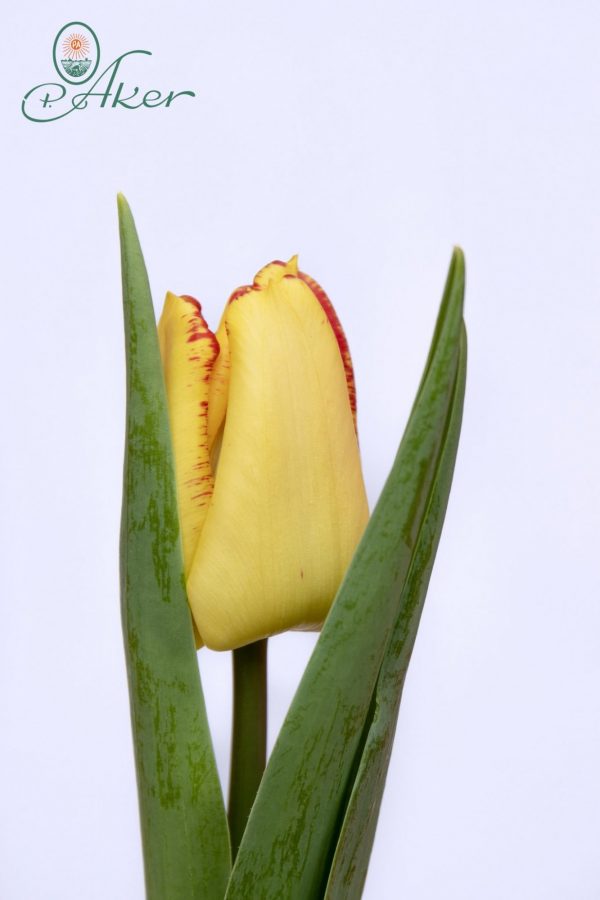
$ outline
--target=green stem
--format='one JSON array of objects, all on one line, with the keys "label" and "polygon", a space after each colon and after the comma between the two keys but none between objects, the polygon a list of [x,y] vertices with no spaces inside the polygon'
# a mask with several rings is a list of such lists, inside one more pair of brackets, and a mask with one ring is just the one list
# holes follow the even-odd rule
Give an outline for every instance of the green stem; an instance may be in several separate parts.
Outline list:
[{"label": "green stem", "polygon": [[228,817],[231,837],[233,859],[235,859],[264,770],[266,761],[267,699],[267,640],[264,639],[233,651],[233,725]]}]

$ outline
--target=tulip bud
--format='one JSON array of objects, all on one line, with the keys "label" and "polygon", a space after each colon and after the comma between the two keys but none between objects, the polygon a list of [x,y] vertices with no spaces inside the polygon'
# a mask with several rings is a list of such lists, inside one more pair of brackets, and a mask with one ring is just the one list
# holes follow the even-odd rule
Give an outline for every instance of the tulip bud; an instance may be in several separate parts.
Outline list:
[{"label": "tulip bud", "polygon": [[232,649],[289,629],[314,630],[322,625],[368,519],[368,510],[356,436],[354,377],[346,339],[330,302],[318,284],[297,269],[295,256],[286,264],[275,261],[260,271],[252,284],[232,294],[216,336],[208,329],[196,300],[168,294],[158,329],[172,432],[188,598],[197,629],[204,644],[213,649]]}]

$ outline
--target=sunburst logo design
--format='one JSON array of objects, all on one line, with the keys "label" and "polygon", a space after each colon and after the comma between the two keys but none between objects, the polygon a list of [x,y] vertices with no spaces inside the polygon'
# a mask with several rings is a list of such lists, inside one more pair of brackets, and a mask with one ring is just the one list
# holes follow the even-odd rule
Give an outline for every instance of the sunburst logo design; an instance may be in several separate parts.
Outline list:
[{"label": "sunburst logo design", "polygon": [[86,34],[74,32],[65,37],[62,43],[63,55],[64,59],[77,60],[85,59],[90,50],[90,44]]},{"label": "sunburst logo design", "polygon": [[87,36],[82,32],[75,31],[66,35],[62,42],[62,56],[61,63],[68,75],[74,78],[82,77],[89,69],[92,61],[89,57],[90,46],[90,42]]}]

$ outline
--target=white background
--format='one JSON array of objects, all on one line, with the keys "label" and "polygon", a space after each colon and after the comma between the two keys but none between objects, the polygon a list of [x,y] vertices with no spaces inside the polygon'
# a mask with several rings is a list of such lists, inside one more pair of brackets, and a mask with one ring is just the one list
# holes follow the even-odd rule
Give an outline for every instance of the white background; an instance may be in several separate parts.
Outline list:
[{"label": "white background", "polygon": [[[198,295],[215,325],[228,294],[270,259],[300,253],[301,265],[329,291],[348,333],[357,372],[361,444],[370,498],[374,504],[395,453],[423,365],[453,243],[464,246],[468,267],[467,311],[470,353],[464,428],[447,520],[407,684],[365,896],[370,900],[584,900],[600,897],[600,639],[599,542],[600,14],[597,2],[329,2],[119,3],[14,3],[4,17],[2,64],[2,374],[4,433],[0,451],[2,479],[1,776],[0,897],[5,900],[141,900],[144,891],[118,599],[117,554],[124,416],[124,371],[115,193],[123,190],[135,214],[158,309],[166,289]],[[50,52],[57,29],[75,18],[90,23],[99,36],[105,63],[128,49],[152,49],[153,55],[123,68],[124,81],[147,88],[196,90],[166,110],[87,109],[52,124],[29,124],[20,113],[20,98],[32,86],[55,78]],[[309,653],[312,637],[293,635],[271,641],[271,734],[273,738]],[[226,779],[229,732],[229,657],[202,652],[202,668],[220,768]]]}]

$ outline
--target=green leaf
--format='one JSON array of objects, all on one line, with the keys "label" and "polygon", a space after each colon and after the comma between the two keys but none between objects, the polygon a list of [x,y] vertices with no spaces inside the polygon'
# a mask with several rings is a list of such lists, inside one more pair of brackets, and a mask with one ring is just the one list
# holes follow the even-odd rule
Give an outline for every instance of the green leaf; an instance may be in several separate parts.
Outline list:
[{"label": "green leaf", "polygon": [[384,658],[377,684],[365,741],[336,848],[325,896],[328,900],[350,900],[361,897],[366,876],[390,757],[402,691],[415,640],[444,519],[454,468],[461,425],[466,373],[466,333],[463,327],[459,366],[444,448],[426,515],[424,519],[401,601],[398,619]]},{"label": "green leaf", "polygon": [[131,212],[123,196],[118,197],[127,363],[127,416],[121,539],[121,603],[141,819],[147,895],[150,900],[186,900],[223,897],[230,869],[230,851],[226,816],[207,721],[191,621],[185,589],[168,415],[152,300],[145,266]]},{"label": "green leaf", "polygon": [[226,895],[229,900],[236,898],[306,900],[324,896],[337,840],[360,762],[373,712],[374,692],[393,633],[426,516],[430,508],[444,454],[448,422],[454,400],[459,364],[464,286],[464,263],[461,251],[454,252],[441,309],[423,379],[392,470],[327,619],[274,748],[248,822]]}]

